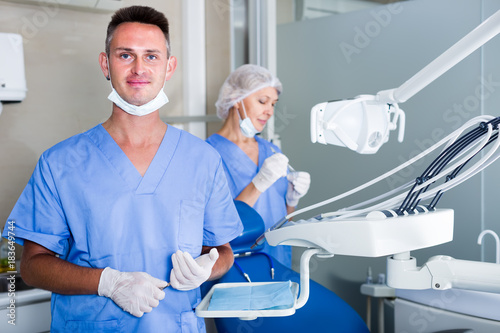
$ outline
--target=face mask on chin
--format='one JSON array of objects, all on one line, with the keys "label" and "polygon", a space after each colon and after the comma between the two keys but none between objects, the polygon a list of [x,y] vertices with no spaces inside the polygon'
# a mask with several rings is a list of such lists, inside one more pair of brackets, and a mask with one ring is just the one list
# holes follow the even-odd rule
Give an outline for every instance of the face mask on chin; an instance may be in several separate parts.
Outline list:
[{"label": "face mask on chin", "polygon": [[260,133],[255,127],[252,122],[250,118],[247,116],[245,108],[243,101],[241,101],[241,103],[245,117],[246,118],[242,120],[237,109],[236,112],[237,112],[239,119],[239,123],[240,129],[242,133],[245,137],[252,138],[257,134]]},{"label": "face mask on chin", "polygon": [[[149,114],[157,110],[161,107],[169,102],[168,98],[164,92],[164,88],[165,82],[162,88],[158,93],[156,97],[147,103],[139,106],[133,105],[124,100],[117,92],[114,88],[110,79],[112,91],[107,98],[111,101],[117,106],[129,114],[137,116],[144,116]],[[108,72],[110,72],[109,65],[108,61]],[[169,60],[167,63],[167,71],[168,69]],[[110,77],[110,73],[108,73],[108,77]]]}]

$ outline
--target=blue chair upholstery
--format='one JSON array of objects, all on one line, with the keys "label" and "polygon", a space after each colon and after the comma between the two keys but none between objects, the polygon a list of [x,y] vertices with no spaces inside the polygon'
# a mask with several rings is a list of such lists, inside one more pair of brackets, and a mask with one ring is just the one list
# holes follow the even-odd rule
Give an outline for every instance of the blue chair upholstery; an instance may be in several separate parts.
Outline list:
[{"label": "blue chair upholstery", "polygon": [[[247,321],[236,318],[216,318],[215,323],[219,333],[248,333],[285,332],[289,333],[298,332],[327,332],[350,333],[369,333],[368,328],[357,312],[333,292],[310,279],[310,295],[306,304],[292,315],[283,317],[260,317],[254,320]],[[271,257],[275,271],[275,279],[271,279],[271,268],[268,256],[256,254],[235,259],[241,268],[249,275],[252,282],[285,281],[291,280],[300,284],[300,274],[284,266]],[[260,215],[248,205],[243,202],[235,200],[235,205],[245,228],[242,234],[230,243],[234,253],[258,252],[260,248],[249,249],[264,231],[264,223]],[[234,265],[221,279],[204,283],[201,287],[202,296],[206,295],[212,286],[216,283],[247,282],[240,270]]]},{"label": "blue chair upholstery", "polygon": [[[235,254],[239,253],[243,253],[251,250],[250,247],[254,244],[255,240],[264,233],[265,229],[264,221],[258,212],[256,211],[250,206],[244,202],[238,200],[234,200],[234,203],[244,227],[243,233],[230,242],[232,249]],[[263,244],[259,246],[254,248],[252,251],[258,251],[263,248]]]}]

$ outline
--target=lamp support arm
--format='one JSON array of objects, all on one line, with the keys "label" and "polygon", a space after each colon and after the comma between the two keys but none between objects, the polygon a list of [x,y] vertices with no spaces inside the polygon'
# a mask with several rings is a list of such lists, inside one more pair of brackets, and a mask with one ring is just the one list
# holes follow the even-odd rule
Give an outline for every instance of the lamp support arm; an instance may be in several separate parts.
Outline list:
[{"label": "lamp support arm", "polygon": [[474,29],[443,53],[399,87],[394,89],[382,91],[376,94],[380,101],[386,103],[402,103],[406,101],[466,57],[494,37],[500,32],[500,9],[484,21]]},{"label": "lamp support arm", "polygon": [[444,256],[440,255],[432,257],[421,267],[417,267],[415,258],[407,256],[405,257],[395,255],[388,258],[387,263],[387,283],[390,287],[404,289],[429,289],[444,290],[452,288],[489,292],[496,293],[500,293],[500,265],[493,263],[489,263],[476,261],[458,260],[448,256]]}]

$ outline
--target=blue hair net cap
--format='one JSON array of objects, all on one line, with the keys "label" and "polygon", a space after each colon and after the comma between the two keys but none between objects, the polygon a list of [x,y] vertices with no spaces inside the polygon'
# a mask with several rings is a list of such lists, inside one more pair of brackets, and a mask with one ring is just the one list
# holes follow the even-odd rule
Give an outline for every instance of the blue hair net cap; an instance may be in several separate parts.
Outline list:
[{"label": "blue hair net cap", "polygon": [[277,91],[279,95],[282,91],[282,85],[278,78],[273,75],[268,69],[257,65],[249,64],[241,66],[232,72],[226,79],[219,92],[219,96],[217,102],[215,103],[217,111],[217,116],[222,119],[227,119],[229,111],[235,103],[239,102],[255,92],[268,87],[274,87]]}]

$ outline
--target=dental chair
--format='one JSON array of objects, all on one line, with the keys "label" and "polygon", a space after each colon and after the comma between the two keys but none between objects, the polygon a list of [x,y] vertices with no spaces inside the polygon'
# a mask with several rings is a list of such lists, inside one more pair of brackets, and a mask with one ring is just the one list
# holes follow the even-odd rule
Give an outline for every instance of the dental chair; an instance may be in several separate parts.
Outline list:
[{"label": "dental chair", "polygon": [[[246,333],[257,332],[329,332],[362,333],[369,332],[368,328],[358,313],[332,291],[311,280],[310,285],[310,294],[307,303],[290,316],[278,317],[262,317],[252,320],[242,320],[238,318],[215,318],[215,323],[218,333],[225,333],[242,332]],[[300,274],[282,265],[275,259],[267,255],[259,253],[259,249],[250,250],[257,237],[264,233],[264,222],[258,213],[245,203],[235,200],[235,204],[245,229],[242,234],[230,243],[235,254],[235,265],[220,279],[215,283],[249,282],[243,273],[247,273],[252,282],[289,281],[300,283]],[[206,294],[211,286],[205,284],[202,288],[202,293]],[[271,269],[274,265],[274,279],[271,278]]]}]

